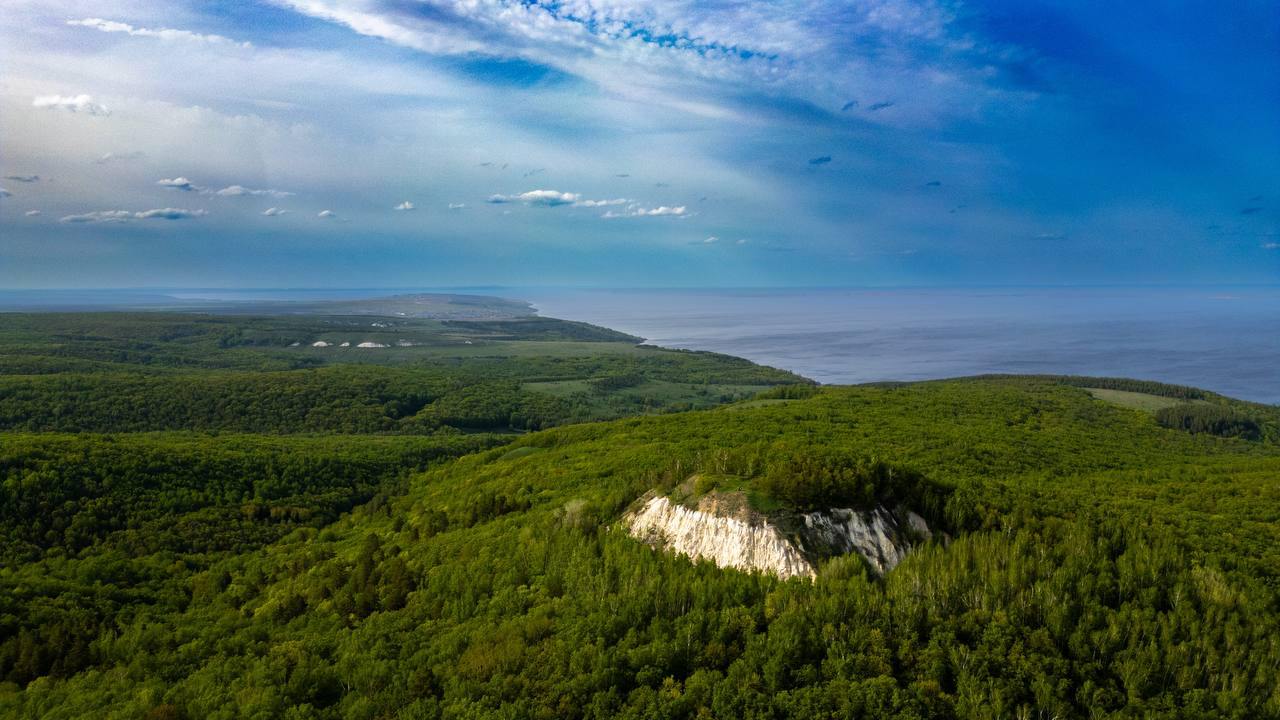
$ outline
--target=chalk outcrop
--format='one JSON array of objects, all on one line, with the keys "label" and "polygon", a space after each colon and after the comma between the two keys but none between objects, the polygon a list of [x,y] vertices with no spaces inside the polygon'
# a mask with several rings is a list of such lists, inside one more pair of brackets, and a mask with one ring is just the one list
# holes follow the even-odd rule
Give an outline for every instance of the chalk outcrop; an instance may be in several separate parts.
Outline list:
[{"label": "chalk outcrop", "polygon": [[781,523],[753,513],[741,511],[725,512],[715,496],[704,497],[696,509],[682,506],[661,495],[642,499],[640,506],[624,517],[624,524],[632,536],[658,547],[674,551],[696,559],[707,559],[722,567],[770,573],[784,579],[794,577],[816,577],[816,563],[824,558],[857,552],[878,573],[883,574],[898,564],[910,549],[913,541],[931,537],[924,519],[912,512],[894,512],[882,506],[865,512],[840,508],[794,515]]},{"label": "chalk outcrop", "polygon": [[770,572],[783,578],[814,575],[814,568],[807,558],[772,525],[766,522],[757,523],[681,506],[664,497],[652,497],[637,511],[627,516],[626,521],[633,536],[660,547],[671,549],[695,559],[710,559],[721,567]]}]

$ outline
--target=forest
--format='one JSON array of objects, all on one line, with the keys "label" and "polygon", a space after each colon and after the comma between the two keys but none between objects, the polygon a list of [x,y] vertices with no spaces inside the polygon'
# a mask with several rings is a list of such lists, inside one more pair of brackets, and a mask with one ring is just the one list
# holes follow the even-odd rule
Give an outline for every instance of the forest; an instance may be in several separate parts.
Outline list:
[{"label": "forest", "polygon": [[[850,387],[819,387],[793,375],[714,354],[666,351],[584,328],[407,321],[387,335],[386,355],[353,358],[309,344],[369,327],[369,318],[135,316],[0,316],[0,715],[16,717],[189,718],[1280,718],[1280,441],[1277,410],[1188,388],[1112,378],[1002,376]],[[935,534],[881,578],[855,555],[828,558],[813,581],[724,569],[649,547],[625,534],[618,520],[645,493],[676,493],[691,480],[746,491],[760,512],[902,503],[927,518]],[[1160,399],[1159,409],[1128,403],[1129,393]]]}]

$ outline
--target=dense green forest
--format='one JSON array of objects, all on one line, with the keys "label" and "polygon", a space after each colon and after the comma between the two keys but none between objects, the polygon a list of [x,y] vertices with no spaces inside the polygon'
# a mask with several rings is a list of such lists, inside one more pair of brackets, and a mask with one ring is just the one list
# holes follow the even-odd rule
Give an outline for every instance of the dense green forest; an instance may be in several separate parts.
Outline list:
[{"label": "dense green forest", "polygon": [[[770,386],[807,382],[797,376],[720,354],[669,350],[636,344],[640,339],[591,325],[537,317],[489,322],[357,317],[254,317],[105,313],[75,314],[0,314],[0,429],[46,432],[123,432],[189,430],[258,433],[379,433],[428,434],[450,429],[501,431],[537,429],[559,424],[704,407],[747,397]],[[360,342],[383,346],[359,349]]]},{"label": "dense green forest", "polygon": [[[791,375],[722,356],[647,348],[597,329],[402,321],[377,355],[355,357],[310,345],[324,337],[366,340],[342,325],[371,319],[0,315],[0,716],[64,718],[827,718],[1280,717],[1280,456],[1276,410],[1190,389],[1110,378],[998,377],[846,388],[816,388]],[[627,535],[618,520],[646,492],[672,493],[696,476],[699,492],[718,486],[745,490],[761,511],[902,502],[927,518],[935,536],[881,578],[855,555],[824,560],[814,581],[727,570],[651,548]]]}]

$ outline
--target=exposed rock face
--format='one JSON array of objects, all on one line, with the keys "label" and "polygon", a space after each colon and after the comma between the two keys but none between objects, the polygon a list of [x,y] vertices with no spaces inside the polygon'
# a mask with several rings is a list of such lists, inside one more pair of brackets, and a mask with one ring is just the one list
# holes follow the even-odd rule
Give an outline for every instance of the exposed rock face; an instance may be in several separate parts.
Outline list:
[{"label": "exposed rock face", "polygon": [[930,533],[924,520],[914,513],[905,513],[901,520],[886,508],[878,507],[869,511],[838,509],[807,513],[797,516],[796,531],[789,536],[774,522],[747,512],[723,514],[713,496],[704,497],[697,509],[686,508],[660,496],[650,498],[623,519],[631,535],[656,546],[676,551],[696,559],[710,559],[719,566],[770,573],[782,578],[815,576],[815,563],[819,558],[857,552],[880,574],[892,569],[908,553],[912,536],[929,537]]},{"label": "exposed rock face", "polygon": [[749,521],[686,508],[671,502],[666,497],[653,497],[636,512],[626,518],[632,535],[645,541],[683,553],[695,559],[709,558],[719,566],[770,572],[784,579],[795,576],[814,576],[814,568],[807,558],[770,523],[753,524]]},{"label": "exposed rock face", "polygon": [[[802,533],[807,545],[815,551],[830,555],[856,552],[867,560],[878,573],[882,574],[896,566],[910,549],[910,545],[899,523],[887,509],[879,507],[865,513],[848,509],[833,509],[828,511],[808,513],[801,516],[805,527]],[[916,534],[929,538],[929,532],[924,520],[914,513],[907,513],[907,523]]]}]

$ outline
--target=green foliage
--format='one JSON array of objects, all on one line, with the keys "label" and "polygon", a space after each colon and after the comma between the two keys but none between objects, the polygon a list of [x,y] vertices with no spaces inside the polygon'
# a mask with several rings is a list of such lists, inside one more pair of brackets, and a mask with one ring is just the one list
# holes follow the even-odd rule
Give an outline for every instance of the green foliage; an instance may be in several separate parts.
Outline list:
[{"label": "green foliage", "polygon": [[[810,446],[792,450],[769,463],[767,469],[755,486],[762,493],[800,511],[837,507],[869,508],[879,503],[891,503],[909,496],[917,501],[926,484],[920,474],[873,457],[851,455],[820,446]],[[943,500],[933,500],[930,504],[940,505]]]},{"label": "green foliage", "polygon": [[230,579],[206,573],[221,558],[257,550],[301,528],[321,528],[357,506],[400,491],[407,474],[436,462],[497,444],[493,436],[387,437],[275,437],[166,433],[129,435],[4,435],[0,450],[0,565],[23,570],[18,576],[0,574],[5,597],[0,602],[0,678],[23,684],[43,675],[67,676],[91,664],[93,642],[123,617],[144,608],[156,611],[182,609],[189,597],[224,591]]},{"label": "green foliage", "polygon": [[779,399],[788,400],[807,399],[817,394],[819,390],[816,386],[807,384],[793,384],[789,385],[781,385],[762,392],[757,394],[755,399],[760,400],[772,400]]},{"label": "green foliage", "polygon": [[639,343],[641,338],[586,323],[539,317],[530,317],[516,320],[475,321],[447,320],[442,323],[448,329],[478,333],[490,339],[551,341],[562,340],[596,342],[618,342]]},{"label": "green foliage", "polygon": [[634,387],[643,383],[646,378],[641,373],[629,373],[614,375],[593,379],[588,382],[589,386],[597,393],[605,394],[611,391]]},{"label": "green foliage", "polygon": [[[1081,388],[1095,388],[1137,393],[1186,400],[1207,399],[1211,397],[1221,397],[1197,388],[1151,381],[1126,378],[1113,378],[1067,375],[1039,375],[1035,376],[1024,376]],[[1021,376],[1001,375],[986,375],[974,377],[979,380],[986,379],[1016,378]]]},{"label": "green foliage", "polygon": [[498,444],[497,437],[480,435],[394,438],[355,436],[277,438],[260,436],[163,433],[108,435],[6,434],[0,453],[0,558],[10,562],[32,560],[52,549],[71,555],[105,544],[143,555],[162,551],[201,553],[256,548],[283,535],[298,525],[320,527],[438,459],[455,457]]},{"label": "green foliage", "polygon": [[[153,314],[0,314],[0,429],[46,432],[130,432],[172,430],[226,431],[248,433],[433,433],[448,427],[469,430],[525,430],[640,413],[709,406],[735,399],[739,386],[795,382],[796,376],[723,355],[634,347],[634,338],[594,326],[545,318],[498,321],[435,321],[357,317],[244,318]],[[536,382],[591,381],[594,395],[564,397],[536,391]],[[683,393],[626,393],[647,380],[682,384]],[[313,340],[337,345],[340,341],[374,340],[388,348],[312,348]],[[706,386],[726,386],[727,393],[708,393]]]},{"label": "green foliage", "polygon": [[1223,437],[1236,437],[1252,440],[1261,439],[1263,434],[1263,421],[1232,407],[1204,404],[1181,404],[1156,410],[1155,418],[1161,425],[1194,433],[1207,433]]}]

